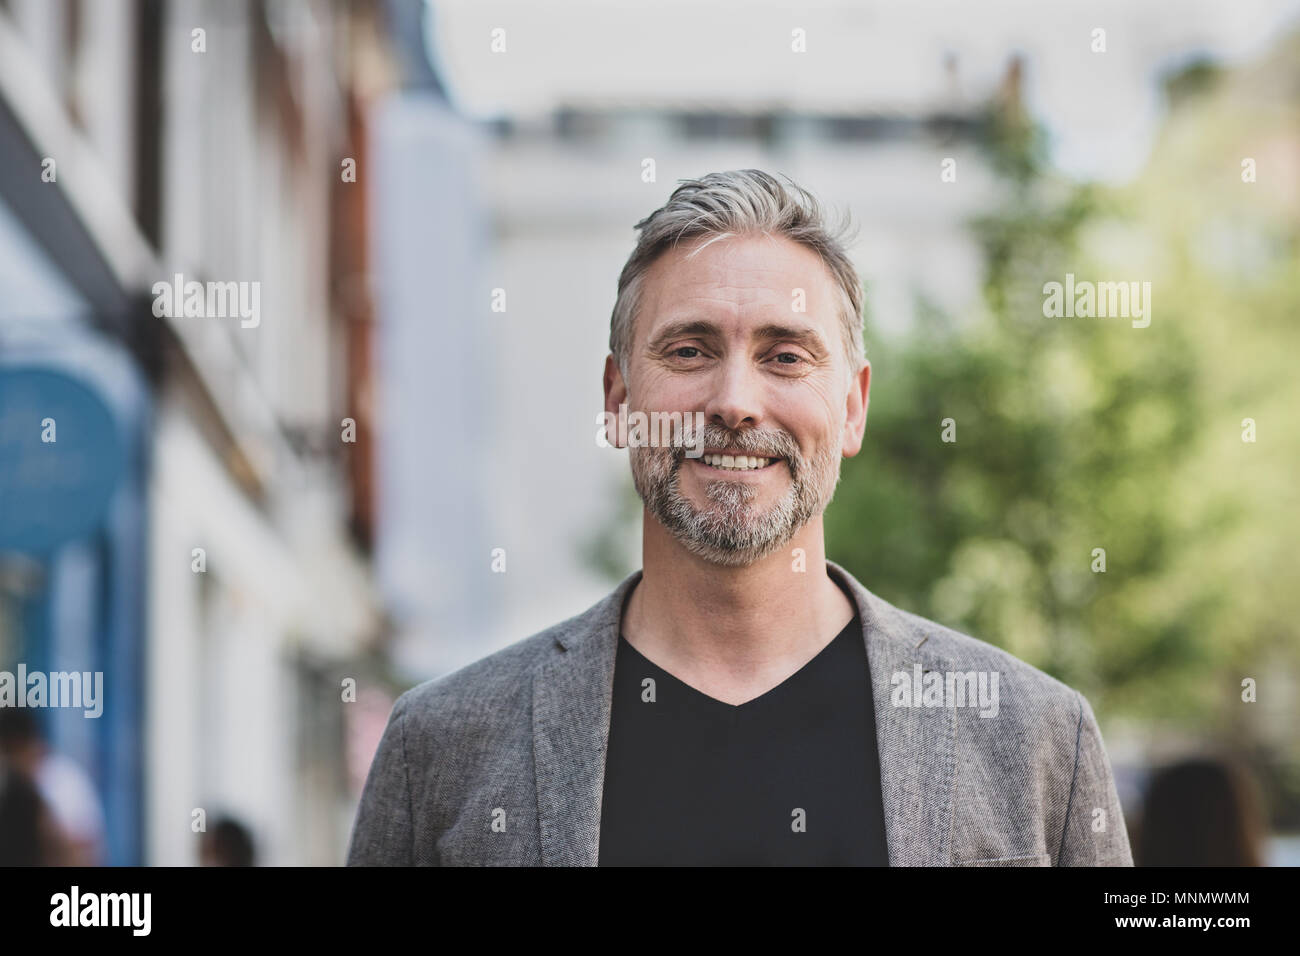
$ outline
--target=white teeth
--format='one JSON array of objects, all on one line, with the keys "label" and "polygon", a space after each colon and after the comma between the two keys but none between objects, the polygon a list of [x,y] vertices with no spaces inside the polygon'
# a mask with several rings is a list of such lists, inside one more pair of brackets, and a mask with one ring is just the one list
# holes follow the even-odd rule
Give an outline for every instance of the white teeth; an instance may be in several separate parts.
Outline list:
[{"label": "white teeth", "polygon": [[751,470],[766,467],[776,459],[762,457],[707,454],[702,457],[704,462],[712,467],[733,470]]}]

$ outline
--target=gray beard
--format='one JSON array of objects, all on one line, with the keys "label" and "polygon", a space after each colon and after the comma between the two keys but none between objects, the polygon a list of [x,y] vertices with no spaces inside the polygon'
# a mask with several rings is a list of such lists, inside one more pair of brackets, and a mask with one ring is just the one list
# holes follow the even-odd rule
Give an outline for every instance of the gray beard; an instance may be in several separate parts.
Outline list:
[{"label": "gray beard", "polygon": [[711,563],[731,567],[748,566],[784,546],[808,520],[823,513],[830,502],[840,478],[840,453],[843,430],[812,459],[804,459],[791,435],[779,430],[731,432],[715,424],[704,429],[702,447],[725,447],[760,456],[784,458],[793,479],[785,494],[767,511],[757,511],[752,504],[759,490],[749,483],[721,478],[708,481],[704,487],[709,504],[698,510],[679,490],[679,473],[685,459],[685,446],[629,448],[634,485],[648,511],[690,552]]}]

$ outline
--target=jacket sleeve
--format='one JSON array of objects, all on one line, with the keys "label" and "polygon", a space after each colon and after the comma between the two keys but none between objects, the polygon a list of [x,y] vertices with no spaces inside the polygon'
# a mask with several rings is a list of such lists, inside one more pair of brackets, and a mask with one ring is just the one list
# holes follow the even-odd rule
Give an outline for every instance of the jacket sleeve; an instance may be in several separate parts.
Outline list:
[{"label": "jacket sleeve", "polygon": [[354,823],[346,862],[348,866],[413,866],[413,834],[410,783],[405,744],[408,695],[404,693],[395,704],[368,773]]},{"label": "jacket sleeve", "polygon": [[1130,844],[1110,765],[1095,716],[1086,698],[1077,692],[1079,715],[1076,735],[1075,766],[1062,837],[1057,859],[1058,866],[1133,866]]}]

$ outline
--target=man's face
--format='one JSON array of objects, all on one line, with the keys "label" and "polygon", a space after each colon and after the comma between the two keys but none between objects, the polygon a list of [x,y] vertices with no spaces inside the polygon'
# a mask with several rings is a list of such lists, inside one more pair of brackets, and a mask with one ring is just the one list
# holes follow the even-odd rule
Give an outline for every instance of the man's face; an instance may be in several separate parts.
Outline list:
[{"label": "man's face", "polygon": [[[850,383],[841,332],[837,286],[815,251],[782,237],[748,236],[713,241],[690,260],[685,256],[701,239],[662,254],[646,274],[625,383],[611,359],[606,370],[606,409],[614,412],[623,400],[631,411],[704,412],[703,457],[688,458],[684,447],[630,447],[634,484],[647,508],[688,551],[716,564],[742,567],[770,554],[789,541],[806,522],[826,510],[838,481],[841,457],[858,453],[865,417],[869,364]],[[759,457],[761,467],[738,470],[713,457],[717,454]]]}]

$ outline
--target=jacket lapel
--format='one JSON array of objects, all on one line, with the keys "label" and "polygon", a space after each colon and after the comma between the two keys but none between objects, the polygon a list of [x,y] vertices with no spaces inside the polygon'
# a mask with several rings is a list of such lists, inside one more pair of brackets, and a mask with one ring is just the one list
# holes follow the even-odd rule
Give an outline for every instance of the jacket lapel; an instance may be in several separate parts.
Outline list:
[{"label": "jacket lapel", "polygon": [[950,864],[955,750],[955,711],[950,708],[905,707],[892,705],[893,674],[904,674],[910,683],[917,663],[924,672],[953,670],[951,660],[930,650],[924,637],[899,610],[871,593],[841,567],[827,560],[828,571],[850,590],[857,604],[864,631],[872,688],[889,866],[942,866]]},{"label": "jacket lapel", "polygon": [[533,683],[533,733],[541,851],[544,866],[596,866],[606,751],[610,721],[613,678],[624,599],[642,575],[638,569],[590,610],[557,626],[555,653],[535,672]]},{"label": "jacket lapel", "polygon": [[[599,831],[614,671],[623,603],[643,573],[636,570],[590,610],[557,626],[555,653],[535,672],[533,684],[533,736],[542,861],[547,866],[597,866]],[[950,862],[955,750],[955,713],[950,709],[892,706],[893,674],[902,673],[911,681],[916,663],[923,671],[951,671],[951,660],[927,648],[924,636],[895,608],[873,595],[840,566],[827,560],[827,569],[854,597],[862,623],[871,677],[888,855],[890,866],[946,865]]]}]

